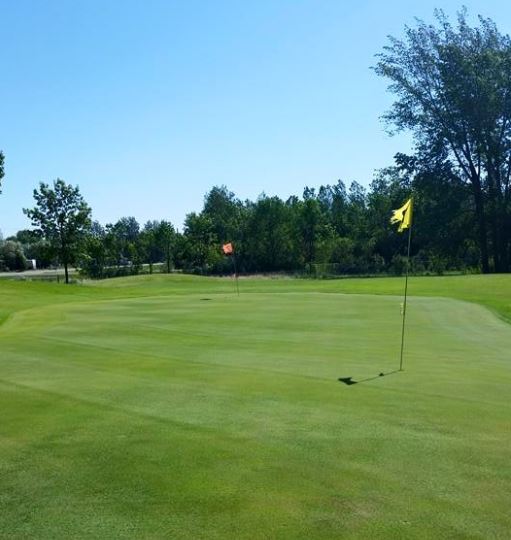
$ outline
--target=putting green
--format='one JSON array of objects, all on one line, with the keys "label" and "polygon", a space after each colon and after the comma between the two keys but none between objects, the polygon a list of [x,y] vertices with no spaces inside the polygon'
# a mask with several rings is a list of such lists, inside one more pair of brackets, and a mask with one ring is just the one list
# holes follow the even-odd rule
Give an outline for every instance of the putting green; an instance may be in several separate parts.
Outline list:
[{"label": "putting green", "polygon": [[[277,284],[254,280],[240,298],[228,293],[226,284],[204,280],[196,287],[173,282],[172,287],[155,289],[154,281],[146,279],[79,288],[58,300],[17,298],[23,309],[13,311],[0,329],[0,508],[0,531],[8,538],[446,538],[507,538],[511,533],[511,519],[508,510],[511,493],[511,399],[511,327],[481,306],[447,298],[411,297],[404,372],[397,372],[400,337],[400,298],[395,296],[338,294],[311,291],[311,282],[286,282],[279,293]],[[337,380],[348,375],[363,383],[347,386]],[[26,284],[32,294],[38,285]]]}]

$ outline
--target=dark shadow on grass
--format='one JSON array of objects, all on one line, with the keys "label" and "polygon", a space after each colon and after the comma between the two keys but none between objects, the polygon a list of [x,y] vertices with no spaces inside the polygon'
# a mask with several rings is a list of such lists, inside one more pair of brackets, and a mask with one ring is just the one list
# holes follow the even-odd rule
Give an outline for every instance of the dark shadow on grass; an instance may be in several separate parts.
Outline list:
[{"label": "dark shadow on grass", "polygon": [[200,298],[201,301],[209,301],[213,299],[210,298]]},{"label": "dark shadow on grass", "polygon": [[370,377],[356,381],[351,377],[341,377],[337,380],[347,385],[352,385],[366,382],[370,381],[386,376],[400,372],[398,371],[400,370],[396,370],[389,372],[385,373],[381,372],[378,376]]}]

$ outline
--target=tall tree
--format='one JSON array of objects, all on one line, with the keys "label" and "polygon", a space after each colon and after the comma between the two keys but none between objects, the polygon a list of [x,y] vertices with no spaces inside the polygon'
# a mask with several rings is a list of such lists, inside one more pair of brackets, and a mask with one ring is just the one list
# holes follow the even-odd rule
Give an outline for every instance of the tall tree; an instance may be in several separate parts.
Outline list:
[{"label": "tall tree", "polygon": [[236,198],[234,193],[229,191],[226,186],[214,186],[205,197],[204,202],[203,214],[211,219],[213,230],[219,242],[235,241],[238,243],[239,240],[242,203]]},{"label": "tall tree", "polygon": [[278,197],[267,197],[263,193],[251,209],[248,220],[245,240],[247,264],[250,270],[274,271],[293,269],[296,265],[296,260],[293,248],[292,228],[293,202],[287,205]]},{"label": "tall tree", "polygon": [[309,188],[305,188],[303,196],[304,199],[299,206],[297,221],[298,229],[301,242],[302,251],[304,262],[309,265],[309,271],[313,264],[316,260],[317,245],[322,233],[323,223],[323,216],[321,210],[321,206],[316,197],[314,191]]},{"label": "tall tree", "polygon": [[40,231],[28,230],[29,229],[19,231],[13,236],[7,239],[19,242],[22,246],[24,255],[28,259],[35,259],[38,268],[47,268],[52,264],[54,256],[48,242],[43,237]]},{"label": "tall tree", "polygon": [[65,282],[69,283],[68,266],[75,260],[79,244],[90,225],[91,210],[81,195],[78,187],[67,184],[59,178],[53,182],[53,188],[41,181],[39,190],[35,189],[33,193],[36,204],[35,208],[22,210],[31,220],[33,226],[37,228],[48,241],[64,266],[65,272]]},{"label": "tall tree", "polygon": [[170,273],[172,268],[173,250],[176,237],[176,231],[170,222],[162,220],[159,224],[155,231],[155,233],[157,244],[163,254],[167,273]]},{"label": "tall tree", "polygon": [[105,231],[99,222],[93,221],[88,231],[83,244],[83,251],[79,260],[80,266],[80,271],[84,274],[94,279],[99,279],[104,277],[107,264],[107,250],[105,241],[106,235]]},{"label": "tall tree", "polygon": [[431,163],[445,162],[455,172],[459,179],[470,184],[478,227],[482,272],[508,270],[511,252],[511,195],[510,188],[511,166],[511,37],[500,34],[493,21],[480,17],[478,26],[472,27],[468,24],[466,9],[458,14],[457,25],[452,25],[442,11],[435,11],[436,26],[419,21],[414,28],[406,27],[404,40],[390,38],[390,43],[379,56],[379,60],[375,68],[376,73],[390,80],[390,89],[397,97],[393,106],[385,116],[390,125],[399,130],[410,129],[414,135],[417,152],[425,169]]},{"label": "tall tree", "polygon": [[114,224],[106,224],[106,242],[111,259],[114,264],[124,266],[128,264],[137,267],[138,253],[138,243],[140,231],[140,226],[135,217],[130,216],[121,218]]},{"label": "tall tree", "polygon": [[215,260],[219,258],[218,239],[215,234],[211,218],[203,213],[198,214],[193,212],[186,216],[184,224],[184,236],[187,242],[187,259],[190,266],[203,271],[207,269]]},{"label": "tall tree", "polygon": [[4,270],[17,271],[25,270],[27,267],[27,262],[21,245],[19,242],[11,240],[7,240],[0,243],[0,269]]},{"label": "tall tree", "polygon": [[158,244],[156,236],[156,232],[159,226],[159,220],[147,221],[139,235],[139,242],[143,257],[145,262],[149,263],[149,271],[151,275],[153,272],[153,265],[161,259],[161,250]]}]

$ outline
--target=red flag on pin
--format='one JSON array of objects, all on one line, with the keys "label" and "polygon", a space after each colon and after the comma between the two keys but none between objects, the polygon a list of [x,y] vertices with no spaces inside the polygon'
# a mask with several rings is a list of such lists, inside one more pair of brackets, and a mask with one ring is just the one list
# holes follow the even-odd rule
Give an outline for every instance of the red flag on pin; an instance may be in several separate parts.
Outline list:
[{"label": "red flag on pin", "polygon": [[231,255],[234,253],[234,249],[232,243],[227,243],[222,245],[222,250],[225,255]]}]

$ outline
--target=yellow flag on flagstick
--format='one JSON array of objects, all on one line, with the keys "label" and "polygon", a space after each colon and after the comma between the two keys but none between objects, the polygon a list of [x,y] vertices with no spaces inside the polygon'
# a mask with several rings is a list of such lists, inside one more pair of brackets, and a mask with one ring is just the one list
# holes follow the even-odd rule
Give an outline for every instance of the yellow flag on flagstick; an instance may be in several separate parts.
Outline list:
[{"label": "yellow flag on flagstick", "polygon": [[412,213],[413,207],[412,198],[410,198],[402,207],[396,210],[393,210],[393,214],[390,221],[393,224],[399,223],[398,232],[402,232],[406,229],[410,228],[412,223]]}]

